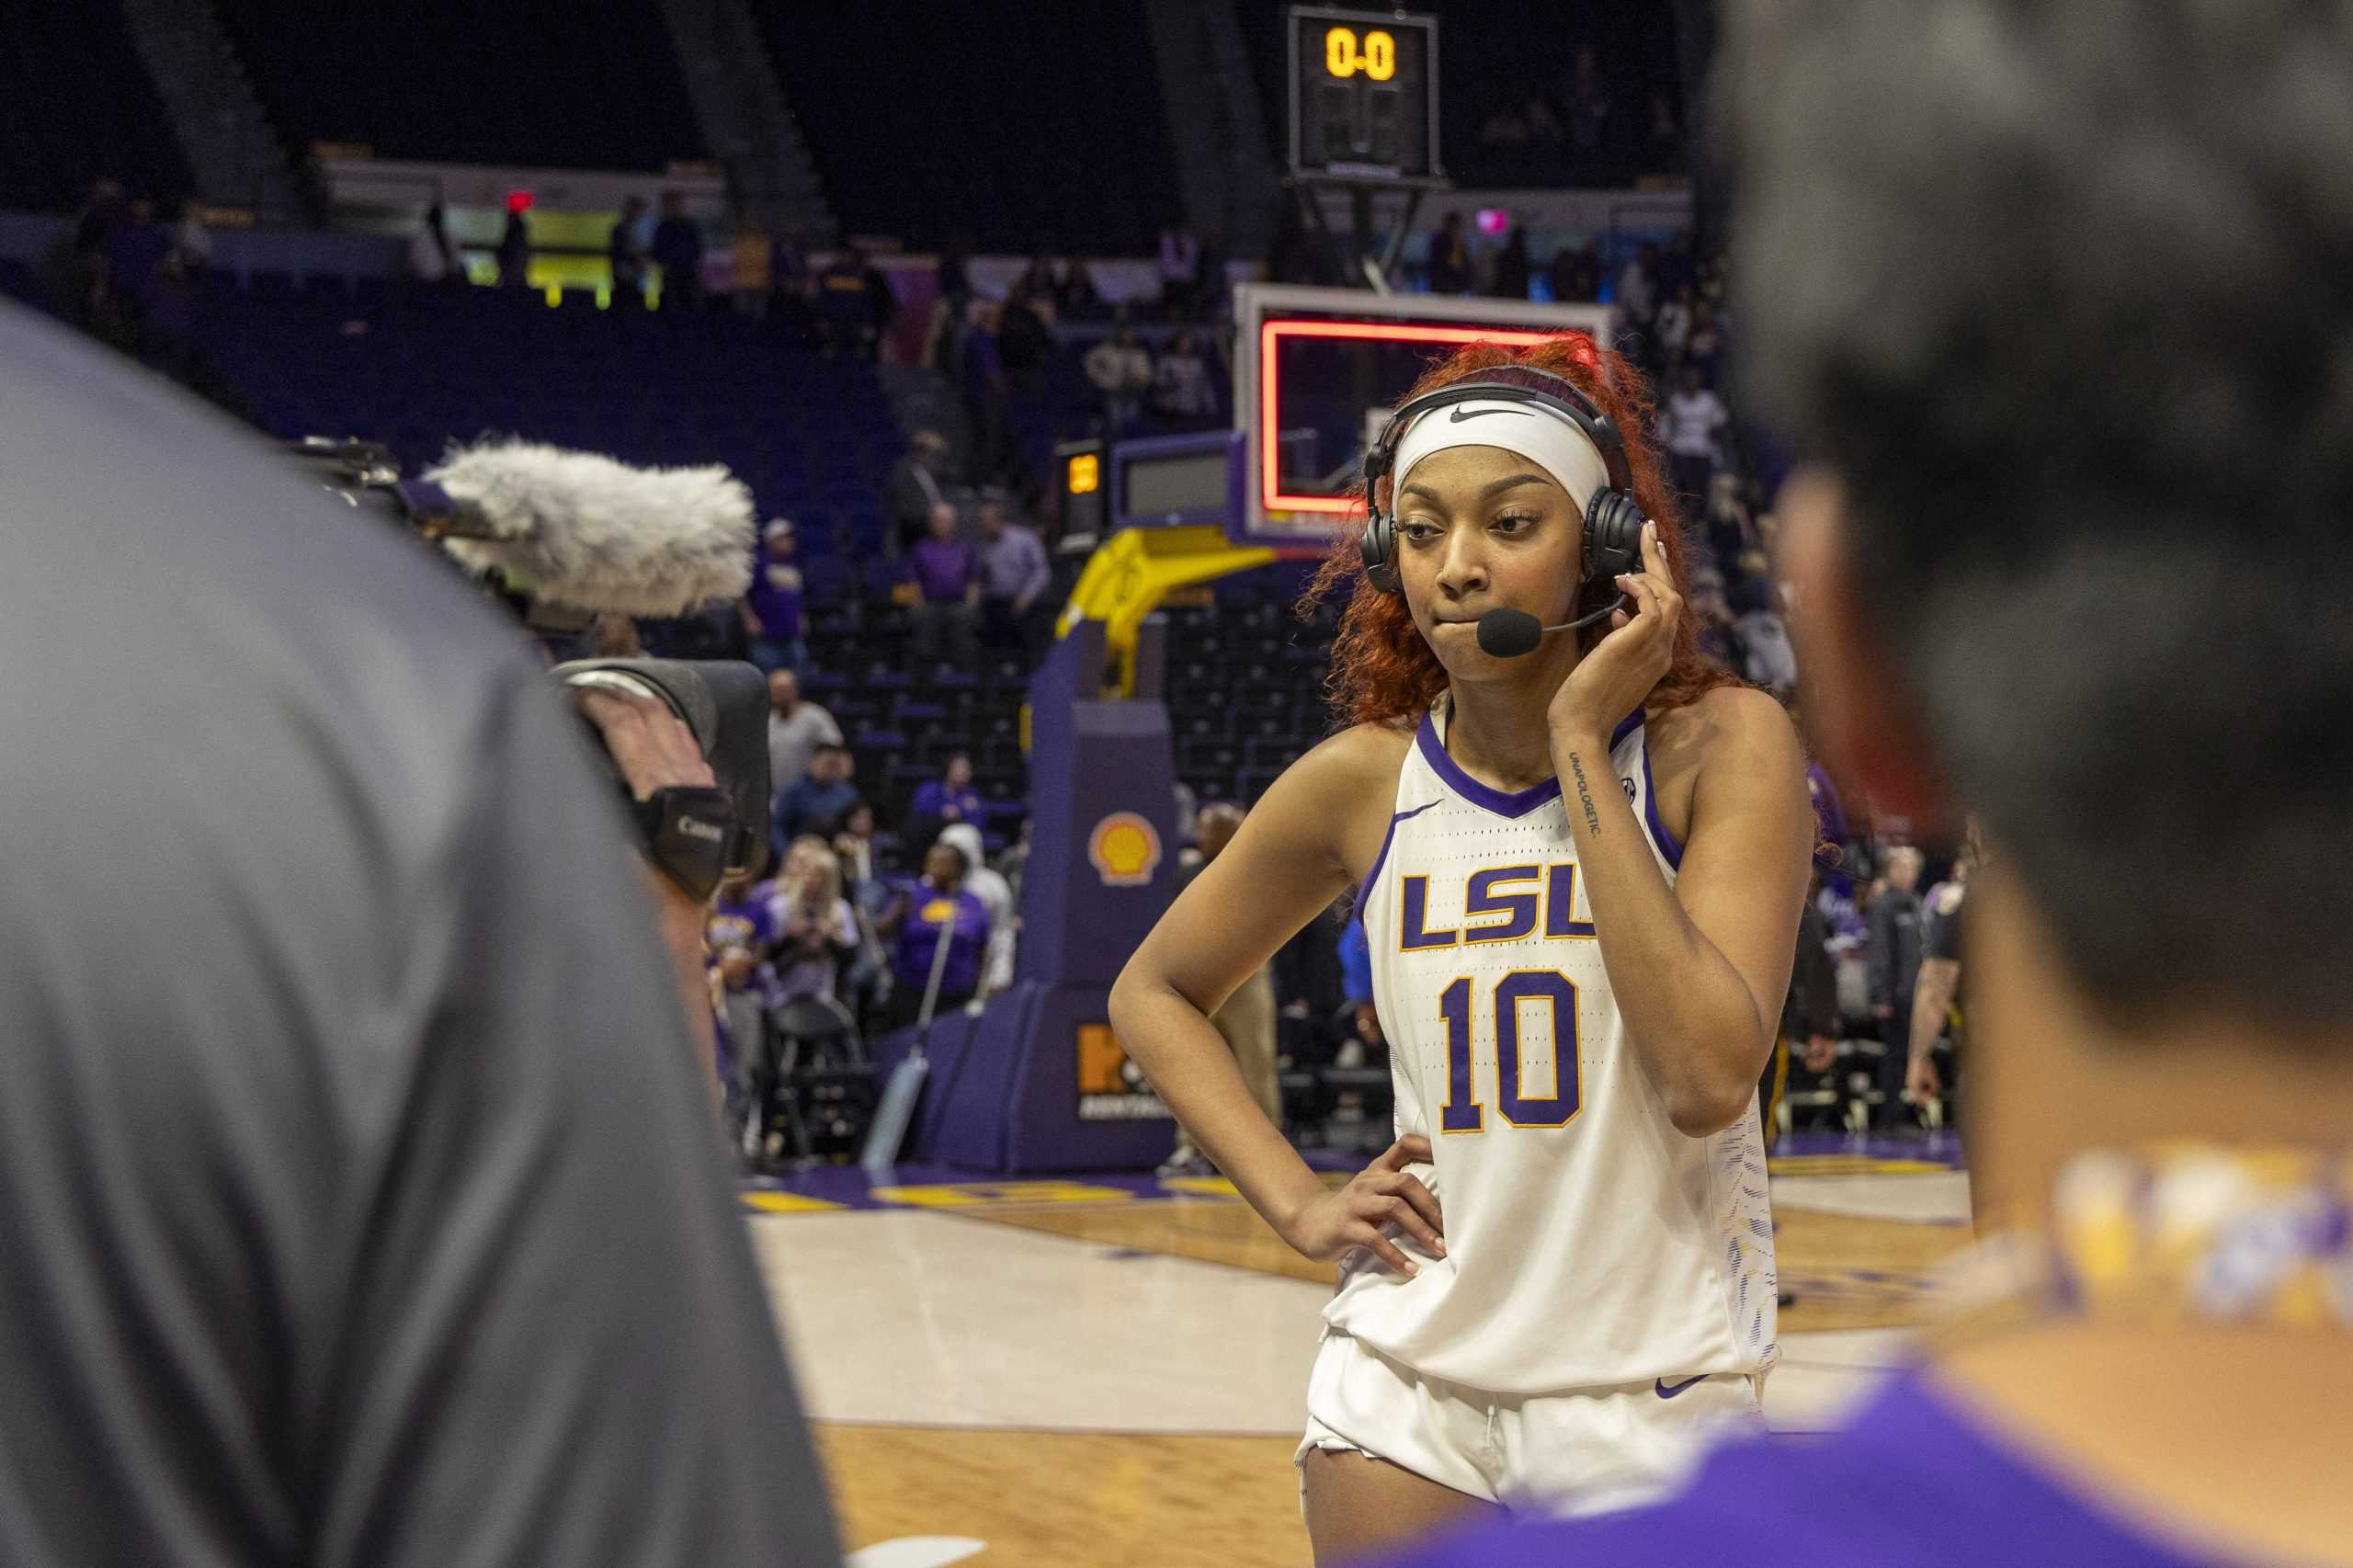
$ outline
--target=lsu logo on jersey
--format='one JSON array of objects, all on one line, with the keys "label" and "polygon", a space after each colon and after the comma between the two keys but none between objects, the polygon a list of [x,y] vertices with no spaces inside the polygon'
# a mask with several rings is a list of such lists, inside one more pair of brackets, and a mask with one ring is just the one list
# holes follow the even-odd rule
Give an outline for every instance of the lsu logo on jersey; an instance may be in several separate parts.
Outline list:
[{"label": "lsu logo on jersey", "polygon": [[1575,861],[1532,863],[1482,869],[1470,872],[1458,888],[1442,884],[1435,896],[1430,875],[1404,875],[1398,880],[1398,951],[1409,953],[1537,938],[1566,940],[1595,939],[1596,932],[1587,908],[1580,919]]},{"label": "lsu logo on jersey", "polygon": [[1132,812],[1114,812],[1097,822],[1088,836],[1087,857],[1106,887],[1138,887],[1149,885],[1163,853],[1158,833],[1147,819]]}]

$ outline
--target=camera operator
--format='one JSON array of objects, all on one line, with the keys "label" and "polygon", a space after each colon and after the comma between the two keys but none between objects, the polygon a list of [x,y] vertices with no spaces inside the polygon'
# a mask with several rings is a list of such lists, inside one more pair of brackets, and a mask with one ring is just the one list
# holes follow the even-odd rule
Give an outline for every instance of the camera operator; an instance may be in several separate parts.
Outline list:
[{"label": "camera operator", "polygon": [[[0,309],[0,1032],[9,1057],[0,1139],[0,1558],[34,1565],[113,1562],[720,1564],[837,1560],[824,1494],[720,1146],[681,1001],[701,965],[698,901],[654,883],[666,960],[622,837],[614,788],[593,772],[581,727],[493,612],[409,538],[360,519],[176,390],[8,305]],[[700,755],[656,705],[597,692],[577,699],[635,795],[708,783]],[[171,931],[131,982],[112,961],[125,931]]]}]

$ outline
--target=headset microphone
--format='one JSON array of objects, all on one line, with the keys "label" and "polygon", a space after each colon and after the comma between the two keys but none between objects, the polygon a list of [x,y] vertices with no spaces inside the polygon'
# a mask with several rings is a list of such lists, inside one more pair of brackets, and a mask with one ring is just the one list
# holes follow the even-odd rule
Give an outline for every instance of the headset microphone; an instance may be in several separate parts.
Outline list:
[{"label": "headset microphone", "polygon": [[1622,594],[1615,603],[1574,620],[1547,628],[1533,615],[1516,608],[1500,608],[1487,612],[1477,621],[1477,642],[1482,651],[1493,657],[1510,658],[1523,656],[1537,650],[1543,637],[1562,631],[1575,631],[1606,618],[1631,603]]}]

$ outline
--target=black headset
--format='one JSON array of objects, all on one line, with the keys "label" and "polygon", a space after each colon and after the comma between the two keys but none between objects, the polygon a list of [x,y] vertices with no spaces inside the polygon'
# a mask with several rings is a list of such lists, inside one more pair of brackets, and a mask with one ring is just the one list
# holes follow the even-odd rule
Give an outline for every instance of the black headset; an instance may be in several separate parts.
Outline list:
[{"label": "black headset", "polygon": [[1583,581],[1610,584],[1619,575],[1641,570],[1641,544],[1645,517],[1632,493],[1623,438],[1611,418],[1567,378],[1529,366],[1501,366],[1479,372],[1476,379],[1454,383],[1409,400],[1394,411],[1363,460],[1369,517],[1359,540],[1360,558],[1371,585],[1383,593],[1400,594],[1394,496],[1385,511],[1379,499],[1379,482],[1390,473],[1402,431],[1414,420],[1443,406],[1483,399],[1518,403],[1554,412],[1577,426],[1601,453],[1608,483],[1593,494],[1583,513]]}]

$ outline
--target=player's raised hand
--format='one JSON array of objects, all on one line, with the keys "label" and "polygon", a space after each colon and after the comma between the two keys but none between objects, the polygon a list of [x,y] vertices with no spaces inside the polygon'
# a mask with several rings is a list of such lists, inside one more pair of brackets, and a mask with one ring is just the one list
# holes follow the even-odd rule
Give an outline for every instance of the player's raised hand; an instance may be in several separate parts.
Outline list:
[{"label": "player's raised hand", "polygon": [[1440,1210],[1436,1195],[1404,1168],[1410,1164],[1431,1162],[1432,1151],[1427,1136],[1407,1133],[1342,1187],[1319,1194],[1298,1209],[1279,1229],[1285,1240],[1302,1255],[1319,1260],[1333,1260],[1358,1247],[1367,1248],[1392,1268],[1409,1277],[1418,1272],[1417,1266],[1391,1240],[1388,1226],[1411,1237],[1432,1256],[1445,1256]]},{"label": "player's raised hand", "polygon": [[1615,584],[1633,604],[1632,614],[1621,608],[1610,617],[1611,631],[1582,658],[1553,697],[1547,718],[1553,734],[1583,740],[1596,735],[1607,737],[1626,715],[1641,706],[1670,667],[1684,608],[1654,521],[1645,523],[1642,537],[1643,571],[1619,577]]}]

